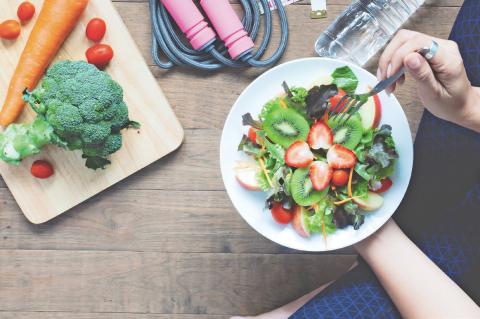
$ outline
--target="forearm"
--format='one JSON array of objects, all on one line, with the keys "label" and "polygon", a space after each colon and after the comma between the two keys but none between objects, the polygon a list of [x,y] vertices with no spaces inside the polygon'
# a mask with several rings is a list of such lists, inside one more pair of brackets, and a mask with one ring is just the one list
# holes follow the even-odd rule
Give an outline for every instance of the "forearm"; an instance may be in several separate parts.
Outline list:
[{"label": "forearm", "polygon": [[389,221],[383,228],[371,237],[356,245],[356,249],[359,253],[371,267],[404,318],[480,318],[480,309],[463,290],[462,290],[416,247],[393,221]]}]

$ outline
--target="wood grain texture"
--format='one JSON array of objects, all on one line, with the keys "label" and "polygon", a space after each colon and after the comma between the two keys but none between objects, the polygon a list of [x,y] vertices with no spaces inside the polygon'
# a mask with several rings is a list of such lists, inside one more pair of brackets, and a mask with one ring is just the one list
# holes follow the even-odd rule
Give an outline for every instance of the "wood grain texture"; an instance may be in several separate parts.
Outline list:
[{"label": "wood grain texture", "polygon": [[[86,168],[80,152],[71,152],[54,147],[49,147],[39,155],[26,160],[18,167],[0,163],[0,172],[27,218],[33,223],[43,223],[60,214],[164,156],[177,148],[183,139],[183,131],[179,123],[131,37],[116,10],[110,1],[100,0],[91,0],[79,23],[63,46],[56,59],[84,60],[84,53],[89,45],[84,33],[86,24],[93,16],[102,16],[111,28],[104,41],[114,46],[116,53],[115,58],[106,70],[124,89],[124,98],[129,108],[130,117],[143,124],[140,130],[130,130],[122,132],[124,143],[122,149],[111,157],[112,163],[105,171],[93,171]],[[4,99],[11,76],[29,33],[28,29],[34,25],[33,20],[24,31],[22,37],[13,43],[2,41],[0,47],[0,60],[2,64],[2,75],[0,79],[0,100]],[[33,161],[40,158],[49,160],[55,166],[55,177],[47,180],[37,180],[31,176],[29,168]],[[0,21],[12,15],[12,8],[16,8],[20,1],[10,0],[0,2]],[[26,107],[19,122],[27,122],[32,119],[34,112]],[[38,9],[41,5],[41,1],[35,1]]]},{"label": "wood grain texture", "polygon": [[340,271],[345,271],[354,262],[354,258],[347,256],[288,255],[214,254],[167,254],[128,252],[48,251],[7,251],[0,251],[0,264],[2,271],[2,288],[0,292],[0,308],[5,311],[49,311],[104,312],[214,314],[222,315],[234,313],[243,314],[262,311],[282,305],[337,277]]},{"label": "wood grain texture", "polygon": [[[11,196],[0,194],[0,249],[90,250],[95,251],[116,250],[189,253],[285,253],[294,254],[299,252],[278,245],[268,240],[256,232],[232,209],[230,201],[224,191],[198,191],[188,192],[188,200],[179,205],[178,198],[185,196],[183,191],[125,190],[113,187],[97,198],[81,205],[71,211],[43,225],[30,225],[23,222],[23,217],[16,212],[16,204]],[[353,254],[353,248],[333,252],[330,254]]]},{"label": "wood grain texture", "polygon": [[[218,168],[218,144],[225,117],[238,95],[262,70],[224,71],[210,74],[183,69],[164,71],[153,65],[150,55],[150,27],[146,0],[115,0],[115,5],[156,78],[186,129],[185,142],[180,149],[75,208],[70,212],[42,225],[33,225],[26,221],[5,185],[0,182],[0,318],[13,319],[92,319],[167,319],[218,319],[240,314],[252,315],[267,311],[283,303],[291,301],[313,287],[340,275],[348,268],[354,258],[352,250],[341,252],[350,255],[304,254],[282,248],[260,236],[245,223],[231,205],[225,192]],[[325,20],[310,20],[308,16],[309,6],[307,0],[287,8],[290,25],[289,46],[283,61],[314,55],[313,40],[351,0],[328,0],[329,17]],[[446,38],[462,0],[428,0],[428,8],[424,8],[407,24],[408,28]],[[404,107],[414,134],[422,111],[414,86],[409,80],[396,94]],[[374,71],[375,59],[368,68]],[[281,282],[274,282],[273,278],[281,278]],[[219,284],[216,277],[223,279]]]}]

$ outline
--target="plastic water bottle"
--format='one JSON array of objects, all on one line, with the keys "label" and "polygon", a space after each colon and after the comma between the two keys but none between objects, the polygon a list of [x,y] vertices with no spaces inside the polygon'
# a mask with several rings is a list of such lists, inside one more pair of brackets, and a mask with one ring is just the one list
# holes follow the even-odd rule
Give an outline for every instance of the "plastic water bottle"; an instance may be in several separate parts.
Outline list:
[{"label": "plastic water bottle", "polygon": [[385,45],[392,36],[411,15],[423,4],[425,0],[355,0],[327,29],[317,40],[315,47],[316,52],[323,57],[330,57],[352,62],[358,65],[363,65]]}]

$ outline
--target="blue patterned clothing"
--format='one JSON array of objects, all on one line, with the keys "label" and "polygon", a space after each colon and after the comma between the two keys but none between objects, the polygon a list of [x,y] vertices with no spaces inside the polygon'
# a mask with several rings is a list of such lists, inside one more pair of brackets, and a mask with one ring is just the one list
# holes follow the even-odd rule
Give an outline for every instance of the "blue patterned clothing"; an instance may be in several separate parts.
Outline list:
[{"label": "blue patterned clothing", "polygon": [[[425,110],[415,142],[415,159],[411,185],[403,202],[395,216],[395,220],[409,237],[419,246],[421,250],[463,289],[476,302],[480,304],[480,134],[439,119]],[[299,319],[388,318],[401,318],[400,314],[375,276],[366,263],[361,260],[359,265],[323,291],[295,313],[291,318]],[[480,0],[465,0],[449,37],[458,43],[470,81],[476,86],[480,86]]]}]

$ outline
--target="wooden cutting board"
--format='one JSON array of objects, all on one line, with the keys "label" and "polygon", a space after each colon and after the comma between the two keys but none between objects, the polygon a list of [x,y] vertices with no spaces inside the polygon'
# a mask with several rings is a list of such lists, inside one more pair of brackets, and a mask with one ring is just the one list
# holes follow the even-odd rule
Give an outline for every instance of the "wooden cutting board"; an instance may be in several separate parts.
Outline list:
[{"label": "wooden cutting board", "polygon": [[[111,156],[112,164],[104,170],[94,171],[86,168],[80,152],[72,152],[50,145],[40,154],[32,158],[24,160],[19,167],[11,166],[0,162],[0,172],[24,214],[31,222],[36,224],[48,221],[157,160],[179,147],[183,139],[183,131],[180,124],[118,13],[110,0],[91,0],[79,23],[59,52],[57,59],[85,60],[85,51],[92,44],[85,37],[86,24],[92,17],[101,17],[107,22],[107,34],[102,42],[110,44],[115,52],[115,57],[106,70],[124,89],[125,100],[128,105],[131,119],[140,122],[142,126],[140,130],[123,130],[124,144],[121,150]],[[0,40],[0,105],[3,105],[10,79],[29,34],[35,22],[35,18],[22,28],[22,36],[15,41]],[[55,175],[47,180],[39,180],[31,176],[30,169],[32,162],[38,159],[45,159],[51,162],[55,168]],[[0,21],[16,17],[17,6],[23,0],[0,0]],[[19,122],[31,121],[35,114],[27,106]],[[39,0],[31,0],[36,6],[38,15],[43,1]]]}]

